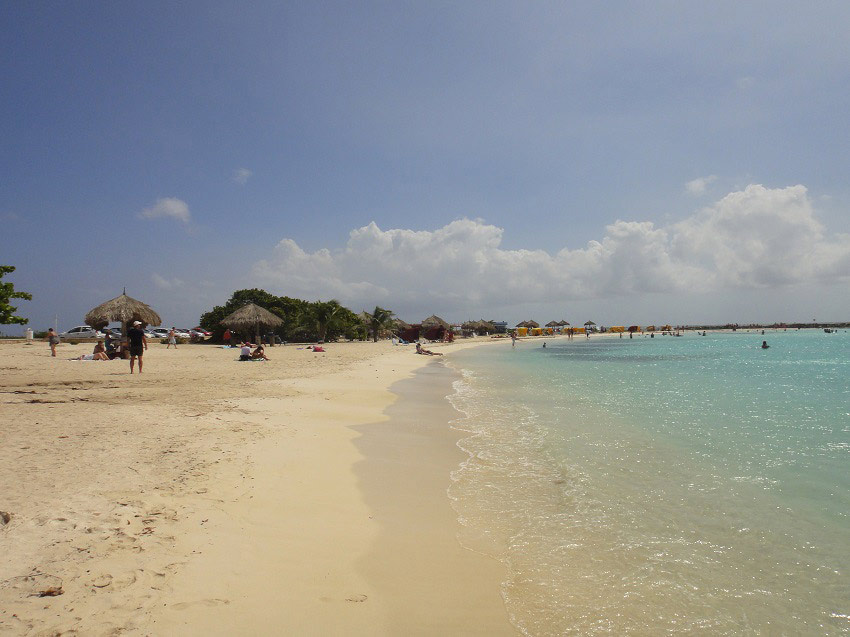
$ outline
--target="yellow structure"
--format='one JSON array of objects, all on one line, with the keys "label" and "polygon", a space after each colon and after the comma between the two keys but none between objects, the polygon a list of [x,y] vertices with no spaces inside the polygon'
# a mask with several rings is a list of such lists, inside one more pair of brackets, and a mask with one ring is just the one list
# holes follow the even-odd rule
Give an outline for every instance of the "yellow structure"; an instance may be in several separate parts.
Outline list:
[{"label": "yellow structure", "polygon": [[521,327],[517,328],[517,335],[521,337],[527,336],[528,334],[528,328],[524,327]]},{"label": "yellow structure", "polygon": [[614,333],[622,333],[626,330],[625,326],[611,326],[608,331]]},{"label": "yellow structure", "polygon": [[532,336],[540,336],[543,334],[543,330],[540,328],[532,328],[532,333],[531,331]]},{"label": "yellow structure", "polygon": [[647,332],[652,332],[656,331],[656,327],[653,325],[649,325],[651,326],[647,326],[645,330]]}]

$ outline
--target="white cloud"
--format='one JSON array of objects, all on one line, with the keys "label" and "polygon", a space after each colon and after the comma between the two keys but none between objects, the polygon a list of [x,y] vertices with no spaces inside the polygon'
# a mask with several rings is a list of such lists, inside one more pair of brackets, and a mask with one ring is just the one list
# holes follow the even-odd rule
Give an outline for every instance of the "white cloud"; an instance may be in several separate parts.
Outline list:
[{"label": "white cloud", "polygon": [[253,173],[249,170],[245,168],[239,168],[233,172],[233,181],[241,185],[245,185]]},{"label": "white cloud", "polygon": [[254,264],[254,275],[276,292],[311,298],[337,298],[358,309],[384,303],[394,308],[427,306],[449,312],[512,306],[519,304],[576,301],[650,292],[684,294],[733,289],[769,288],[801,283],[850,278],[850,235],[828,236],[816,217],[803,185],[774,190],[753,184],[742,191],[731,193],[710,207],[678,223],[658,228],[651,222],[618,221],[606,227],[605,237],[574,250],[565,248],[554,254],[539,250],[508,250],[501,248],[503,230],[480,220],[460,219],[434,231],[382,230],[374,223],[352,231],[343,250],[306,252],[290,239],[280,241],[271,257]]},{"label": "white cloud", "polygon": [[699,196],[705,194],[708,185],[717,179],[716,175],[708,175],[710,176],[700,177],[690,181],[685,184],[685,188],[688,193],[695,196]]},{"label": "white cloud", "polygon": [[183,285],[183,281],[177,278],[167,279],[156,273],[152,273],[151,278],[153,283],[158,289],[166,291],[172,291],[181,288]]},{"label": "white cloud", "polygon": [[170,217],[186,224],[190,222],[190,211],[187,203],[177,198],[168,197],[158,199],[153,207],[145,209],[139,213],[140,218],[147,219],[152,219],[162,217]]}]

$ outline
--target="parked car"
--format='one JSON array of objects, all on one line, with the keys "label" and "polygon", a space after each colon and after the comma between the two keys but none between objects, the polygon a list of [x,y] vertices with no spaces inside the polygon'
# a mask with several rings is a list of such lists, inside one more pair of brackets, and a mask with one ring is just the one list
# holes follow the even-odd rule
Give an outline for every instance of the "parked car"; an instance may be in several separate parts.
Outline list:
[{"label": "parked car", "polygon": [[162,328],[151,328],[149,331],[150,335],[149,338],[155,338],[159,339],[163,338],[167,338],[169,330]]},{"label": "parked car", "polygon": [[63,333],[59,334],[60,338],[72,340],[74,339],[95,338],[103,338],[103,333],[87,325],[82,326],[76,326]]},{"label": "parked car", "polygon": [[181,328],[176,328],[175,330],[177,339],[178,338],[187,339],[189,339],[191,335],[189,330],[188,330]]},{"label": "parked car", "polygon": [[198,339],[204,339],[211,335],[210,333],[203,330],[193,329],[189,331],[189,336]]},{"label": "parked car", "polygon": [[206,337],[208,337],[212,335],[212,333],[199,326],[191,329],[192,332],[197,332]]},{"label": "parked car", "polygon": [[118,339],[122,337],[121,328],[119,327],[115,327],[111,328],[104,328],[103,331],[104,335],[109,334],[112,339]]}]

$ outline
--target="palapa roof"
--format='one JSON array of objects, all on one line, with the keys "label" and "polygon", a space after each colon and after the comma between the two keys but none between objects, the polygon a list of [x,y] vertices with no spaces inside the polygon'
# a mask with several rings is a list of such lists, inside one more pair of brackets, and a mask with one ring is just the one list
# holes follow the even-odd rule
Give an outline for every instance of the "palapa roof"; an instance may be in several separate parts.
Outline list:
[{"label": "palapa roof", "polygon": [[565,320],[562,320],[558,322],[559,327],[560,326],[568,326],[571,324]]},{"label": "palapa roof", "polygon": [[441,318],[435,315],[431,315],[431,316],[423,320],[421,324],[422,327],[429,327],[440,326],[446,329],[450,328],[449,324]]},{"label": "palapa roof", "polygon": [[540,327],[538,323],[532,320],[527,320],[519,323],[515,326],[518,327],[535,328]]},{"label": "palapa roof", "polygon": [[283,320],[269,311],[253,303],[248,303],[242,307],[221,320],[222,325],[236,329],[243,329],[260,325],[270,327],[276,327],[282,324]]},{"label": "palapa roof", "polygon": [[592,321],[588,321],[583,324],[586,326],[595,326],[596,324]]},{"label": "palapa roof", "polygon": [[97,329],[105,326],[112,322],[130,323],[137,320],[147,325],[161,326],[161,318],[155,311],[146,304],[122,293],[122,294],[90,310],[85,317],[85,323]]},{"label": "palapa roof", "polygon": [[545,327],[558,327],[562,324],[556,321],[551,321],[545,325],[547,326]]},{"label": "palapa roof", "polygon": [[401,319],[395,318],[393,322],[394,329],[399,330],[404,330],[408,329],[412,326]]}]

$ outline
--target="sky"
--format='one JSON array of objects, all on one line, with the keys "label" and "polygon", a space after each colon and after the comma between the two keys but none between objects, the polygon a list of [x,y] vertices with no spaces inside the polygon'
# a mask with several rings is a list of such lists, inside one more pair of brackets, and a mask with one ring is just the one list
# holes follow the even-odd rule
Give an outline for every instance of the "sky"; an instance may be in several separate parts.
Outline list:
[{"label": "sky", "polygon": [[357,312],[381,305],[411,323],[435,313],[452,322],[472,319],[613,324],[684,324],[850,320],[850,37],[850,4],[842,2],[651,2],[209,2],[9,2],[0,4],[0,261],[18,269],[4,279],[34,296],[17,307],[35,329],[78,326],[89,309],[123,292],[152,306],[169,326],[194,327],[201,313],[226,302],[234,290],[251,287],[310,300],[336,299]]}]

